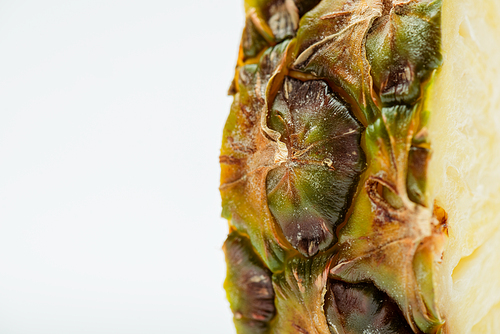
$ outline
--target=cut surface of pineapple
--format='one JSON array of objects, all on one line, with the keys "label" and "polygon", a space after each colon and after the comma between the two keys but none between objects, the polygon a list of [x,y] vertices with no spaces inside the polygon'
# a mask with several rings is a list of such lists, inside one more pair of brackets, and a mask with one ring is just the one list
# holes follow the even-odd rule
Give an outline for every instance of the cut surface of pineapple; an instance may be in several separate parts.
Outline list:
[{"label": "cut surface of pineapple", "polygon": [[229,221],[230,234],[224,246],[228,270],[225,286],[238,333],[307,333],[311,334],[390,333],[495,333],[500,331],[500,251],[500,105],[500,4],[493,0],[474,2],[470,0],[245,0],[246,19],[235,76],[230,92],[235,98],[224,131],[220,159],[223,214]]},{"label": "cut surface of pineapple", "polygon": [[439,305],[445,319],[447,333],[500,333],[500,137],[500,1],[444,0],[442,8],[442,49],[444,61],[429,92],[427,106],[430,111],[429,134],[433,152],[428,171],[428,183],[430,194],[448,213],[448,242],[444,249],[443,260],[438,266]]}]

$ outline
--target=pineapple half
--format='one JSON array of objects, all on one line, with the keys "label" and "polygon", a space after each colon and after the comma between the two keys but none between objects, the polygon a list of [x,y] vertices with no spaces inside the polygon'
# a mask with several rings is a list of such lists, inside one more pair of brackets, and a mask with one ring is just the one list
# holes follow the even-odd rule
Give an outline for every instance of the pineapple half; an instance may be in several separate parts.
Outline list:
[{"label": "pineapple half", "polygon": [[235,76],[230,92],[235,97],[224,131],[220,158],[223,216],[229,220],[229,235],[224,247],[228,269],[225,286],[238,333],[363,333],[500,333],[500,1],[491,0],[245,0],[246,19]]}]

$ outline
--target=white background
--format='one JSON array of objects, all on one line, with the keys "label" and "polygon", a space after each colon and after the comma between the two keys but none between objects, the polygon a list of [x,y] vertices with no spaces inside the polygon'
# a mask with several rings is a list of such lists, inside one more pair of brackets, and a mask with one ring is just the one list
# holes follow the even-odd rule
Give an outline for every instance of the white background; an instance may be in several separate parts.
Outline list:
[{"label": "white background", "polygon": [[0,334],[117,333],[234,333],[232,318],[222,285],[225,274],[224,256],[221,250],[228,226],[220,217],[218,156],[222,129],[231,101],[226,92],[232,78],[244,18],[242,0],[144,0],[136,1],[80,0],[8,1],[0,1]]}]

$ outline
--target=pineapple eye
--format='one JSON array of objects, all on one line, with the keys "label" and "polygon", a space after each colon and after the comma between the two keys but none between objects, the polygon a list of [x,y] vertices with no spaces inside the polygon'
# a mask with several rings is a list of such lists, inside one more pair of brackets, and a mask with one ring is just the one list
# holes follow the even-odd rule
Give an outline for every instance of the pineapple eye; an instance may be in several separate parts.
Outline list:
[{"label": "pineapple eye", "polygon": [[282,88],[278,93],[268,116],[268,127],[280,134],[280,141],[287,145],[288,159],[269,172],[266,183],[268,206],[285,237],[291,245],[306,257],[310,257],[327,248],[336,242],[335,229],[343,221],[360,173],[365,169],[364,154],[360,146],[361,134],[363,128],[351,114],[349,107],[343,100],[332,92],[324,81],[314,80],[304,82],[285,76]]},{"label": "pineapple eye", "polygon": [[[387,106],[399,104],[414,104],[420,97],[422,88],[421,83],[426,80],[430,75],[442,62],[441,54],[434,51],[440,49],[439,14],[430,7],[427,16],[415,15],[418,11],[419,5],[414,3],[405,6],[395,5],[390,11],[386,11],[373,27],[366,38],[366,55],[372,69],[374,85],[379,91],[381,102]],[[391,33],[386,33],[390,26]]]},{"label": "pineapple eye", "polygon": [[[330,279],[327,284],[327,291],[325,296],[324,311],[329,326],[332,333],[358,334],[367,333],[404,334],[409,334],[413,333],[396,303],[384,293],[379,290],[371,283],[366,283],[352,284]],[[341,324],[343,332],[336,328],[334,324]]]},{"label": "pineapple eye", "polygon": [[230,301],[235,323],[239,331],[243,332],[260,333],[266,330],[268,322],[274,317],[275,313],[274,299],[275,295],[272,284],[271,273],[265,266],[254,252],[250,241],[245,237],[233,232],[228,237],[223,247],[225,253],[228,266],[227,278],[224,285]]}]

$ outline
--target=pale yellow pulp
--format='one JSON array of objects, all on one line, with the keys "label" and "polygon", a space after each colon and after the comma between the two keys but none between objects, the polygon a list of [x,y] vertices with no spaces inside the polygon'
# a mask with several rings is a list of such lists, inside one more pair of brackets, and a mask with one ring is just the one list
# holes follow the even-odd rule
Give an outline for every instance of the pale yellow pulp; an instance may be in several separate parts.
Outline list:
[{"label": "pale yellow pulp", "polygon": [[444,251],[442,263],[438,265],[439,274],[437,283],[439,307],[446,321],[445,334],[475,333],[479,334],[500,333],[500,0],[443,0],[442,23],[444,64],[436,75],[428,97],[427,106],[431,113],[429,132],[433,153],[429,168],[429,195],[448,212],[449,239]]}]

